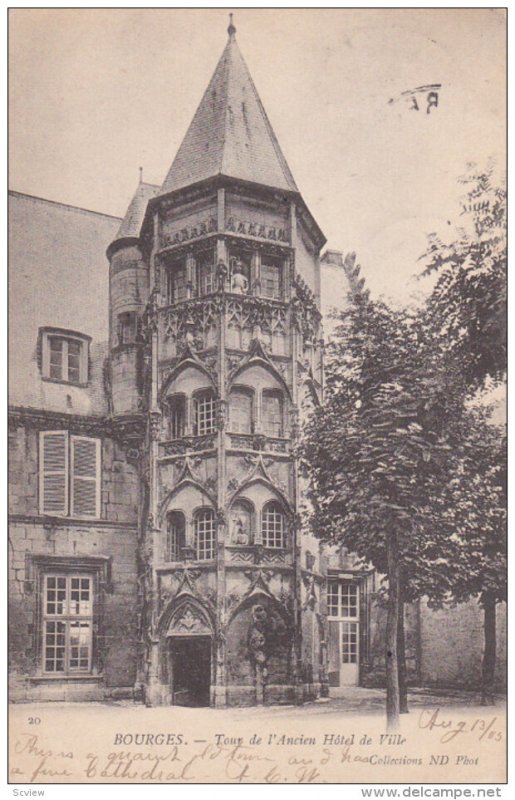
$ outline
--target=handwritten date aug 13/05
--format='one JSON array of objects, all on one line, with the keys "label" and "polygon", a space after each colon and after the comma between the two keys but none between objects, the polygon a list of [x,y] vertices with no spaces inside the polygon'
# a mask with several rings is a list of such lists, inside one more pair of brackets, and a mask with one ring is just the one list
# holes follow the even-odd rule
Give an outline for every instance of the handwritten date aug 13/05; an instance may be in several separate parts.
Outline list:
[{"label": "handwritten date aug 13/05", "polygon": [[472,718],[469,720],[455,720],[451,718],[442,717],[440,708],[434,709],[425,709],[420,712],[418,723],[418,728],[441,733],[440,739],[441,743],[449,743],[461,734],[472,734],[476,736],[479,741],[492,741],[499,742],[503,740],[503,731],[499,728],[498,718],[495,716],[488,719],[477,717]]}]

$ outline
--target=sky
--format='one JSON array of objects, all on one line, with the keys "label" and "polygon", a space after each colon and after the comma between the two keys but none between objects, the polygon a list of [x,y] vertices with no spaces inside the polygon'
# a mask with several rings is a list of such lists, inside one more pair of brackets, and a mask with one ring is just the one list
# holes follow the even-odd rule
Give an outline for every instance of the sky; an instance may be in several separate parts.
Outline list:
[{"label": "sky", "polygon": [[[492,156],[504,163],[505,133],[505,18],[503,9],[233,9],[238,43],[301,193],[326,236],[330,249],[355,252],[371,291],[402,302],[422,287],[415,279],[428,232],[452,230],[458,214],[459,177],[471,161],[482,165]],[[146,182],[162,183],[226,43],[228,15],[224,9],[14,9],[10,11],[10,189],[122,217],[138,182],[140,165]],[[415,95],[419,111],[405,92],[438,83],[438,105],[427,112],[427,91]]]}]

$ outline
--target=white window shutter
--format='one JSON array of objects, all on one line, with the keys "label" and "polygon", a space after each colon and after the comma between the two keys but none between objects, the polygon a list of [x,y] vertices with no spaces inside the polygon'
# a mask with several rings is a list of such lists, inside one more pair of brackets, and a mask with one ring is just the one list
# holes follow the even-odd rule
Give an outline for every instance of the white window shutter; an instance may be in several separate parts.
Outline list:
[{"label": "white window shutter", "polygon": [[71,490],[71,515],[75,517],[100,517],[100,489],[101,461],[100,440],[86,437],[71,436],[71,479],[72,483]]},{"label": "white window shutter", "polygon": [[40,458],[39,481],[40,489],[39,493],[40,507],[40,513],[59,516],[64,516],[68,514],[68,433],[64,431],[40,432]]}]

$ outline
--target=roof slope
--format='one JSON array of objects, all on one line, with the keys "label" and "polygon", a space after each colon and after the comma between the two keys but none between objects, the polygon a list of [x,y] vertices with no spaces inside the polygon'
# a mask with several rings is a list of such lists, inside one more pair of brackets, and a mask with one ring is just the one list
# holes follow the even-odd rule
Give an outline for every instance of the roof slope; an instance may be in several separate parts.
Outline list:
[{"label": "roof slope", "polygon": [[161,189],[162,195],[220,174],[280,189],[299,192],[266,114],[247,67],[236,42],[234,31],[230,29],[229,39],[211,80]]},{"label": "roof slope", "polygon": [[139,237],[141,227],[145,214],[148,202],[159,193],[160,187],[149,183],[140,182],[136,191],[129,205],[120,227],[117,233],[116,239],[131,237]]}]

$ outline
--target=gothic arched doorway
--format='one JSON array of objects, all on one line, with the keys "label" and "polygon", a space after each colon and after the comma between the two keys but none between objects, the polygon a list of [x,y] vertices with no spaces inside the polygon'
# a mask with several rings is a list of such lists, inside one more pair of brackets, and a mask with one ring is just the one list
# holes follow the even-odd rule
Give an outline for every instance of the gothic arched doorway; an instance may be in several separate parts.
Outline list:
[{"label": "gothic arched doorway", "polygon": [[181,604],[173,614],[166,632],[166,658],[171,704],[187,706],[209,706],[213,659],[212,654],[213,640],[211,624],[203,611],[196,603],[187,601]]}]

